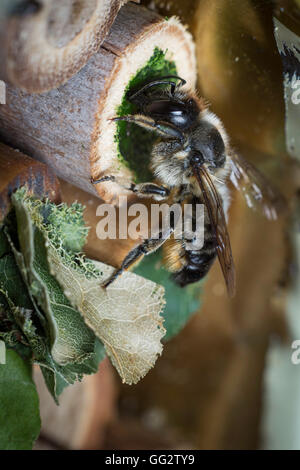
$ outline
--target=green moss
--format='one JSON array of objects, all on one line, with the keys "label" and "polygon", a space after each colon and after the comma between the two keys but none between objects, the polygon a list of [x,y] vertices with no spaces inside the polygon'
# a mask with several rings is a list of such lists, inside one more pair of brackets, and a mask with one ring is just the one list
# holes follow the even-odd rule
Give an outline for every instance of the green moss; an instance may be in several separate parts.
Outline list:
[{"label": "green moss", "polygon": [[[144,182],[152,179],[152,175],[149,167],[149,163],[152,146],[157,138],[155,134],[141,128],[134,124],[123,122],[117,122],[117,132],[115,136],[115,140],[118,144],[118,156],[120,163],[127,166],[134,172],[136,182]],[[152,56],[146,64],[137,73],[129,82],[126,88],[121,104],[117,110],[117,115],[120,116],[136,113],[137,109],[126,97],[127,93],[137,88],[148,80],[168,75],[177,75],[175,62],[166,60],[165,56],[167,51],[163,51],[156,47]]]}]

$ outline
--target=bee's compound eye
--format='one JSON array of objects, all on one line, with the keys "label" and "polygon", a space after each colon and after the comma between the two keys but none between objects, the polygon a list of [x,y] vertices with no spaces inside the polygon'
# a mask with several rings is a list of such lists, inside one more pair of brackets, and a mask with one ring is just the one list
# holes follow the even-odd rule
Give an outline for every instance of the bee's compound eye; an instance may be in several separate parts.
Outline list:
[{"label": "bee's compound eye", "polygon": [[191,163],[194,164],[202,164],[204,161],[203,155],[200,153],[195,153],[197,154],[193,154],[191,158]]},{"label": "bee's compound eye", "polygon": [[41,10],[43,5],[37,0],[22,0],[22,1],[12,8],[11,15],[14,16],[26,16],[33,15],[37,13]]}]

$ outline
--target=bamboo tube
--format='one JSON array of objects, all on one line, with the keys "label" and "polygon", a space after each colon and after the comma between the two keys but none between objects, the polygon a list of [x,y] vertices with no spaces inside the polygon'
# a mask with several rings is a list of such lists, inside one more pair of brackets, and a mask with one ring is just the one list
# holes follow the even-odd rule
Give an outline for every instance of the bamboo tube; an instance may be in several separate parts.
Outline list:
[{"label": "bamboo tube", "polygon": [[120,8],[127,0],[29,0],[20,2],[13,1],[1,7],[2,19],[0,23],[0,35],[2,47],[0,51],[1,69],[0,78],[31,93],[38,93],[58,87],[79,71],[98,49],[108,32]]},{"label": "bamboo tube", "polygon": [[10,197],[13,191],[26,184],[30,193],[42,199],[47,197],[52,201],[56,203],[60,202],[60,192],[58,180],[49,168],[45,165],[32,159],[27,156],[0,143],[0,222],[8,212],[10,207]]},{"label": "bamboo tube", "polygon": [[[92,194],[99,195],[108,202],[112,202],[116,195],[124,193],[124,189],[115,183],[106,183],[95,186],[90,183],[91,177],[96,178],[106,174],[111,174],[131,180],[135,177],[128,164],[118,157],[117,127],[115,122],[108,121],[115,115],[123,99],[128,83],[155,55],[155,51],[162,50],[169,65],[173,60],[178,75],[185,78],[189,87],[194,87],[196,78],[196,66],[193,43],[190,35],[176,18],[165,19],[141,6],[129,3],[121,9],[107,38],[99,50],[79,73],[58,89],[39,95],[31,95],[9,86],[7,92],[7,105],[0,106],[0,135],[7,143],[12,142],[31,156],[46,163],[63,179]],[[142,140],[137,147],[136,155],[143,146]],[[150,69],[156,65],[152,63]],[[150,72],[155,74],[155,69]]]}]

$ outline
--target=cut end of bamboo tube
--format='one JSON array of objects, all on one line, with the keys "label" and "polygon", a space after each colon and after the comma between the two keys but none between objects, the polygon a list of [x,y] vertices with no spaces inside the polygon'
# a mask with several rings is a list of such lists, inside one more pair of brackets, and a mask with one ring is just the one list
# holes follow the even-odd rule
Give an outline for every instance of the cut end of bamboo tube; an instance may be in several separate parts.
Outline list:
[{"label": "cut end of bamboo tube", "polygon": [[[191,35],[175,16],[167,20],[147,11],[144,25],[139,31],[139,35],[129,42],[122,50],[118,50],[118,24],[123,25],[123,15],[127,15],[127,20],[131,20],[131,14],[135,11],[134,6],[129,5],[120,11],[113,28],[103,45],[107,49],[113,51],[118,57],[115,62],[114,69],[106,83],[105,89],[100,99],[95,133],[96,137],[94,143],[91,158],[91,173],[92,179],[98,179],[108,175],[113,175],[129,182],[147,178],[147,165],[149,169],[150,150],[146,156],[149,136],[143,148],[143,136],[146,131],[137,131],[137,126],[133,125],[136,129],[130,137],[126,123],[121,123],[124,127],[120,129],[120,123],[110,121],[114,116],[128,113],[128,102],[124,104],[125,95],[132,84],[136,85],[144,76],[144,81],[166,75],[175,74],[185,79],[187,83],[183,89],[190,89],[194,90],[196,82],[196,71],[195,48]],[[96,189],[100,197],[110,203],[117,203],[120,195],[131,195],[124,188],[113,182],[104,182],[96,185]],[[132,155],[128,155],[128,140],[131,140]]]},{"label": "cut end of bamboo tube", "polygon": [[90,179],[97,180],[105,176],[114,176],[122,179],[127,188],[129,183],[151,180],[150,161],[152,148],[158,136],[131,123],[111,121],[113,117],[137,112],[126,97],[128,92],[145,84],[149,80],[169,75],[177,75],[186,80],[185,88],[194,90],[196,82],[196,69],[195,48],[191,35],[176,17],[166,19],[140,5],[130,2],[121,8],[109,33],[102,45],[81,70],[63,85],[56,89],[40,94],[25,93],[15,86],[7,85],[7,104],[0,107],[0,138],[6,143],[17,147],[26,154],[46,164],[62,179],[94,195],[100,196],[107,203],[120,204],[119,195],[133,195],[116,182],[105,182],[93,185]]},{"label": "cut end of bamboo tube", "polygon": [[11,203],[10,198],[12,193],[19,188],[26,185],[29,193],[41,199],[47,198],[55,203],[60,203],[60,192],[59,181],[48,167],[41,163],[28,157],[20,152],[0,143],[0,222],[7,214],[11,207]]},{"label": "cut end of bamboo tube", "polygon": [[0,55],[2,62],[1,78],[18,87],[30,93],[40,93],[60,86],[81,69],[92,55],[98,50],[109,30],[120,8],[127,0],[60,0],[53,0],[49,2],[40,0],[17,3],[15,7],[13,3],[0,23],[0,34],[2,41],[2,51]]}]

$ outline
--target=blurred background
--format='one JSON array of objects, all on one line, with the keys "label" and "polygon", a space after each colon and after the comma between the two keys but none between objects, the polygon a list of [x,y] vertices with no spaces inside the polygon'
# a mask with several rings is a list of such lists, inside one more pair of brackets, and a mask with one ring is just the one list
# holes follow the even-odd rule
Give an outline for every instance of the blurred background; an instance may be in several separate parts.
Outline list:
[{"label": "blurred background", "polygon": [[[231,138],[233,147],[258,167],[285,195],[287,203],[284,215],[273,223],[247,208],[239,193],[232,191],[229,229],[236,266],[237,292],[233,299],[228,299],[218,262],[211,270],[201,292],[201,306],[178,336],[166,343],[163,354],[152,371],[136,386],[123,386],[107,360],[102,363],[98,374],[85,378],[84,383],[68,388],[63,394],[60,408],[55,406],[40,383],[41,409],[43,423],[42,434],[35,448],[161,449],[300,449],[300,365],[292,363],[292,342],[300,338],[300,278],[299,274],[300,244],[298,213],[299,165],[296,157],[300,155],[296,134],[293,156],[287,151],[286,135],[290,126],[297,129],[297,112],[290,116],[284,97],[288,85],[274,33],[274,18],[300,38],[300,6],[297,0],[143,0],[143,4],[165,16],[178,15],[194,35],[197,53],[199,94],[209,101],[211,108],[222,120]],[[86,249],[87,255],[101,257],[103,261],[119,263],[129,248],[130,241],[117,241],[108,255],[106,243],[98,240],[95,231],[97,221],[95,215],[99,200],[62,181],[63,200],[72,202],[76,199],[86,205],[85,218],[91,229]]]}]

